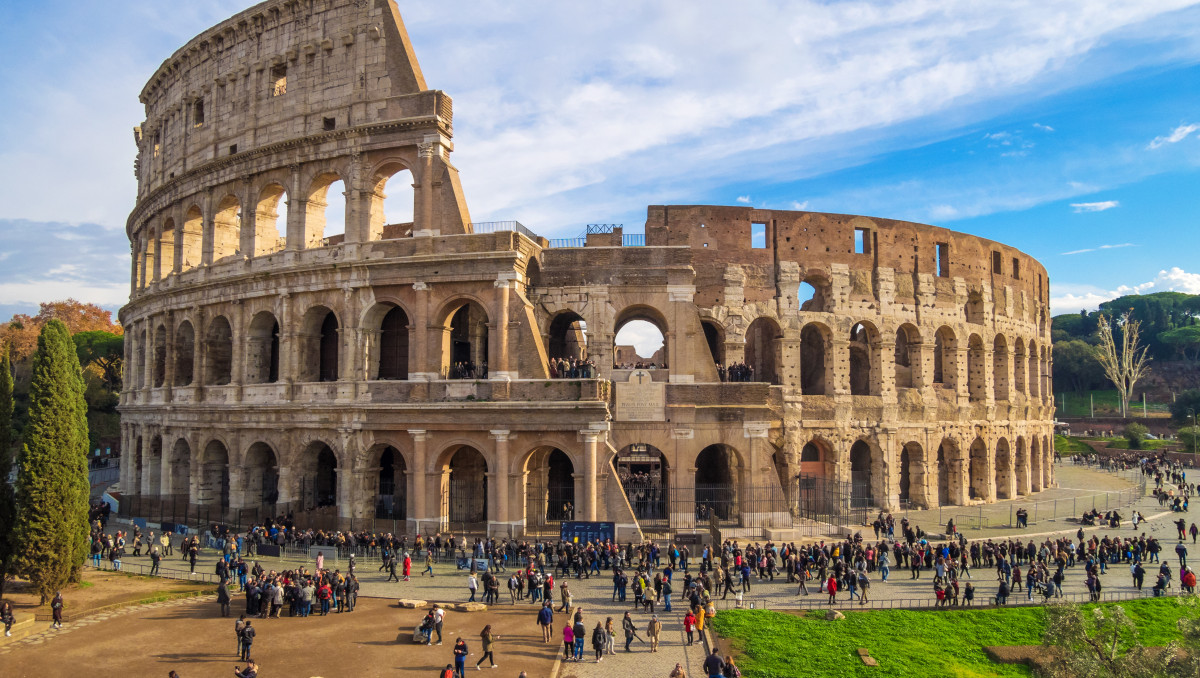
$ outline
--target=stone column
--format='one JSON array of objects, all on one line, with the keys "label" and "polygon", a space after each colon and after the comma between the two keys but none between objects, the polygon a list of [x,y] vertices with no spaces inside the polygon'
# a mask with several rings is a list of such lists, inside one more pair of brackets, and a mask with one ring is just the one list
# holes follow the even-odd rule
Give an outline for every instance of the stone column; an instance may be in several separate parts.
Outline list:
[{"label": "stone column", "polygon": [[436,141],[438,137],[434,135],[427,135],[423,143],[418,145],[418,152],[420,171],[418,190],[418,209],[414,210],[414,224],[413,235],[417,237],[434,235],[439,232],[434,228],[433,195],[432,186],[434,179],[435,157],[440,151],[440,145]]},{"label": "stone column", "polygon": [[431,291],[429,285],[424,282],[415,282],[412,286],[415,296],[411,331],[409,333],[410,346],[409,353],[410,357],[408,379],[414,381],[418,380],[431,381],[439,378],[439,364],[435,356],[440,348],[429,346],[434,334],[430,328],[431,318]]},{"label": "stone column", "polygon": [[176,353],[178,349],[175,344],[175,313],[170,311],[165,314],[164,321],[166,330],[165,335],[164,359],[165,363],[164,370],[164,386],[167,401],[172,400],[172,390],[175,380],[175,373]]},{"label": "stone column", "polygon": [[829,349],[826,353],[825,359],[826,367],[826,394],[837,396],[850,396],[849,348],[850,344],[849,339],[834,337],[829,342]]},{"label": "stone column", "polygon": [[294,164],[289,166],[290,173],[287,196],[288,215],[285,234],[285,248],[289,251],[297,251],[305,248],[305,219],[307,215],[307,195],[301,190],[300,181],[300,165]]},{"label": "stone column", "polygon": [[495,441],[495,467],[493,471],[491,484],[495,487],[494,498],[495,505],[490,522],[505,525],[510,524],[509,517],[510,513],[509,498],[509,448],[510,432],[506,430],[491,430],[490,435]]},{"label": "stone column", "polygon": [[489,368],[489,378],[496,380],[510,380],[517,376],[509,371],[509,320],[510,278],[515,273],[511,272],[502,273],[494,283],[496,302],[496,319],[494,325],[496,332],[496,341],[492,342],[493,347],[493,354]]},{"label": "stone column", "polygon": [[215,217],[211,189],[207,194],[203,196],[202,239],[202,243],[201,266],[208,266],[212,264],[214,259],[215,243]]},{"label": "stone column", "polygon": [[598,464],[597,460],[599,441],[604,432],[593,430],[585,430],[580,432],[583,442],[583,457],[584,465],[583,476],[583,504],[578,514],[579,519],[587,521],[595,521],[597,514],[597,472]]},{"label": "stone column", "polygon": [[427,513],[428,471],[427,449],[428,445],[428,434],[426,430],[408,430],[413,440],[413,469],[410,475],[410,484],[408,490],[410,520],[414,520],[419,531],[420,522],[429,518]]}]

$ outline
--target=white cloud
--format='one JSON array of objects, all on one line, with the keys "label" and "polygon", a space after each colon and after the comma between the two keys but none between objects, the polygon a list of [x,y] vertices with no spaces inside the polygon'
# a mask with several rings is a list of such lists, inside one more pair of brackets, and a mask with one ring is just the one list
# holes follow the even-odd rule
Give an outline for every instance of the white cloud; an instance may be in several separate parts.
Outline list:
[{"label": "white cloud", "polygon": [[1082,310],[1095,310],[1100,303],[1122,296],[1134,294],[1147,294],[1165,291],[1174,291],[1200,295],[1200,273],[1190,273],[1178,267],[1173,267],[1159,272],[1151,281],[1133,285],[1122,285],[1112,290],[1105,290],[1099,287],[1064,284],[1057,284],[1052,287],[1051,306],[1053,314],[1073,313]]},{"label": "white cloud", "polygon": [[789,206],[791,210],[796,211],[804,211],[808,210],[809,205],[809,201],[805,200],[806,201],[792,201]]},{"label": "white cloud", "polygon": [[630,345],[634,346],[638,355],[643,358],[650,358],[664,344],[662,335],[656,326],[646,320],[634,320],[622,326],[613,340],[616,345]]},{"label": "white cloud", "polygon": [[1070,205],[1074,210],[1075,213],[1080,213],[1099,212],[1114,208],[1119,206],[1119,201],[1113,200],[1108,201],[1081,203],[1073,203]]},{"label": "white cloud", "polygon": [[745,204],[750,204],[751,200],[750,196],[740,196],[736,198],[737,202]]},{"label": "white cloud", "polygon": [[1176,143],[1185,139],[1193,132],[1200,129],[1200,124],[1194,123],[1193,124],[1181,125],[1174,129],[1169,135],[1156,137],[1148,144],[1147,148],[1152,149],[1156,149],[1164,145]]},{"label": "white cloud", "polygon": [[1056,129],[1050,126],[1035,122],[1032,126],[1036,129],[1041,130],[1045,132],[1054,132]]},{"label": "white cloud", "polygon": [[1132,243],[1121,243],[1119,244],[1107,244],[1092,248],[1079,249],[1061,253],[1061,255],[1065,256],[1104,250],[1131,247],[1136,246]]}]

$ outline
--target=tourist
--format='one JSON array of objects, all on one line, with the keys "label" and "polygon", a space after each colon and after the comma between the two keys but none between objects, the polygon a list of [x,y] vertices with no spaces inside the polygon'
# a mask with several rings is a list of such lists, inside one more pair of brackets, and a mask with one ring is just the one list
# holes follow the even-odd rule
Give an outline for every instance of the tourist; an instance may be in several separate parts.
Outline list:
[{"label": "tourist", "polygon": [[598,664],[602,659],[607,644],[606,639],[607,634],[602,626],[601,622],[597,621],[591,636],[591,642],[595,655],[595,660]]},{"label": "tourist", "polygon": [[433,630],[437,633],[438,639],[437,644],[442,645],[442,632],[444,624],[445,610],[435,603],[433,610]]},{"label": "tourist", "polygon": [[8,601],[3,601],[0,605],[0,622],[3,622],[5,629],[5,637],[12,637],[11,629],[15,622],[15,617],[11,603]]},{"label": "tourist", "polygon": [[465,660],[468,653],[467,643],[460,637],[457,638],[453,647],[455,678],[465,678]]},{"label": "tourist", "polygon": [[687,678],[687,674],[680,663],[677,663],[674,668],[669,675],[669,678]]},{"label": "tourist", "polygon": [[239,667],[235,667],[235,675],[238,678],[257,678],[258,674],[258,665],[252,660],[244,660],[247,661],[247,665],[244,670]]},{"label": "tourist", "polygon": [[725,660],[721,656],[717,647],[713,647],[710,654],[703,662],[703,668],[709,678],[724,678],[726,666]]},{"label": "tourist", "polygon": [[576,662],[582,661],[583,649],[587,633],[586,628],[582,620],[581,614],[577,611],[574,621],[573,627],[574,647],[574,658]]},{"label": "tourist", "polygon": [[686,614],[683,621],[684,628],[687,638],[686,645],[691,646],[694,642],[694,636],[696,628],[696,616],[690,609]]},{"label": "tourist", "polygon": [[564,656],[563,657],[564,661],[568,661],[572,660],[574,653],[574,645],[575,637],[572,623],[568,620],[563,629]]},{"label": "tourist", "polygon": [[52,628],[61,629],[62,625],[64,602],[62,595],[60,591],[56,591],[55,595],[51,602],[52,615],[53,619]]},{"label": "tourist", "polygon": [[468,575],[467,589],[468,588],[470,596],[467,602],[474,602],[478,587],[478,581],[474,572],[473,572]]},{"label": "tourist", "polygon": [[615,654],[614,646],[615,642],[615,631],[612,617],[607,617],[604,625],[605,635],[605,653],[611,655]]},{"label": "tourist", "polygon": [[218,587],[217,594],[217,601],[221,608],[221,617],[229,617],[230,611],[231,597],[228,588],[228,579],[222,579]]},{"label": "tourist", "polygon": [[542,605],[537,616],[537,623],[542,629],[543,642],[551,642],[553,618],[553,609],[551,603],[547,602]]},{"label": "tourist", "polygon": [[492,628],[490,624],[484,627],[480,634],[482,649],[482,654],[476,665],[477,671],[485,659],[489,660],[492,669],[497,667],[494,656],[494,642],[500,638],[492,634]]},{"label": "tourist", "polygon": [[742,674],[736,665],[731,655],[726,655],[724,659],[725,663],[724,678],[741,678]]},{"label": "tourist", "polygon": [[251,661],[250,655],[256,632],[252,625],[251,621],[246,620],[240,635],[242,641],[241,645],[242,651],[241,659],[248,662]]},{"label": "tourist", "polygon": [[661,622],[656,615],[653,615],[647,627],[647,633],[651,648],[651,652],[658,652],[658,646],[660,641],[662,626]]},{"label": "tourist", "polygon": [[636,628],[628,611],[625,611],[622,622],[622,626],[625,637],[625,652],[631,652],[630,647],[631,643],[636,636]]}]

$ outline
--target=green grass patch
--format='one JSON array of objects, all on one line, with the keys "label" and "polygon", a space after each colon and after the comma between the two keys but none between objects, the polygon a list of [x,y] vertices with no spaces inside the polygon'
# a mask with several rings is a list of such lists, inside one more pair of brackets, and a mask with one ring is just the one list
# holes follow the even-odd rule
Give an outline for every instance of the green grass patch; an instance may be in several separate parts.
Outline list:
[{"label": "green grass patch", "polygon": [[[1030,676],[1026,666],[992,664],[982,649],[989,645],[1040,645],[1045,623],[1041,607],[1016,607],[999,609],[926,611],[897,610],[845,612],[846,619],[832,622],[824,620],[824,611],[793,614],[763,610],[730,610],[721,612],[711,621],[716,632],[742,656],[737,660],[745,678],[764,678],[795,675],[839,677],[846,676],[907,677],[916,675],[976,678],[999,676]],[[1160,645],[1180,637],[1175,623],[1186,611],[1174,598],[1132,600],[1120,603],[1139,626],[1144,645]],[[857,657],[858,648],[867,648],[880,665],[867,668]]]},{"label": "green grass patch", "polygon": [[1072,436],[1070,437],[1056,434],[1054,438],[1054,446],[1057,453],[1066,455],[1083,454],[1089,454],[1094,452],[1094,449],[1081,438]]},{"label": "green grass patch", "polygon": [[[1141,441],[1141,445],[1140,450],[1157,450],[1171,447],[1175,445],[1175,441],[1146,439]],[[1123,438],[1107,441],[1108,446],[1114,449],[1131,449],[1129,445],[1129,441]]]},{"label": "green grass patch", "polygon": [[85,588],[89,588],[94,586],[94,582],[86,581],[81,581],[77,583],[77,588],[83,589]]},{"label": "green grass patch", "polygon": [[[1081,393],[1072,392],[1058,393],[1053,396],[1057,416],[1083,417],[1092,416],[1111,416],[1120,414],[1120,397],[1115,389],[1097,390]],[[1171,403],[1147,401],[1144,413],[1149,416],[1162,416],[1169,415]],[[1131,416],[1143,416],[1143,408],[1141,398],[1130,401],[1128,413]]]}]

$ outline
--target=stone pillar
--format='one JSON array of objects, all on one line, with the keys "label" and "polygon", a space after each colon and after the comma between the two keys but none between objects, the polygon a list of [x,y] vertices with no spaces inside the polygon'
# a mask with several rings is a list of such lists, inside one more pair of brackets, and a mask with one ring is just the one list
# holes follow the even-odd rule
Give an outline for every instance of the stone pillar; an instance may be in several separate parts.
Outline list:
[{"label": "stone pillar", "polygon": [[434,180],[435,157],[440,151],[441,146],[437,142],[438,137],[434,135],[427,135],[423,143],[418,145],[418,154],[420,169],[420,173],[418,189],[418,208],[414,210],[414,226],[413,233],[415,237],[438,235],[440,230],[434,228],[433,195],[432,185]]},{"label": "stone pillar", "polygon": [[495,441],[494,469],[491,475],[491,485],[496,489],[492,494],[494,501],[494,507],[490,522],[502,525],[509,525],[510,508],[509,503],[509,448],[510,432],[506,430],[491,430],[490,435]]},{"label": "stone pillar", "polygon": [[597,460],[599,443],[600,439],[604,432],[595,430],[586,430],[580,432],[583,442],[583,459],[584,463],[583,478],[583,503],[581,510],[577,512],[577,519],[588,521],[595,521],[597,514],[597,472],[598,464]]},{"label": "stone pillar", "polygon": [[[164,318],[165,327],[164,374],[164,386],[167,401],[172,400],[172,390],[175,380],[175,368],[177,348],[174,335],[176,322],[174,312],[167,311]],[[164,458],[168,456],[164,451]]]},{"label": "stone pillar", "polygon": [[294,164],[289,166],[290,173],[288,191],[288,216],[285,235],[286,242],[285,249],[291,251],[297,251],[305,248],[305,221],[307,214],[307,196],[300,186],[300,165]]},{"label": "stone pillar", "polygon": [[878,346],[878,370],[873,370],[871,392],[882,396],[885,402],[891,402],[895,400],[896,394],[896,385],[895,341],[881,340]]},{"label": "stone pillar", "polygon": [[427,511],[428,473],[428,461],[427,457],[428,441],[428,434],[426,430],[408,430],[413,440],[413,452],[412,456],[413,468],[410,474],[410,484],[408,489],[409,505],[409,516],[414,522],[418,531],[421,521],[428,519]]},{"label": "stone pillar", "polygon": [[202,219],[202,242],[201,265],[208,266],[213,264],[215,248],[215,212],[211,190],[203,196]]},{"label": "stone pillar", "polygon": [[825,359],[826,365],[826,394],[831,395],[850,395],[849,339],[835,337],[829,341],[829,349],[826,353]]},{"label": "stone pillar", "polygon": [[277,501],[277,505],[284,505],[292,502],[296,500],[294,472],[290,464],[280,464],[278,469],[277,488],[278,496]]},{"label": "stone pillar", "polygon": [[509,322],[510,276],[516,275],[512,272],[505,272],[494,283],[496,300],[495,305],[496,320],[494,324],[495,334],[495,341],[491,343],[493,355],[489,367],[489,378],[496,380],[512,380],[516,375],[509,371]]},{"label": "stone pillar", "polygon": [[435,336],[431,327],[431,291],[429,285],[423,282],[415,282],[412,287],[416,298],[413,308],[412,326],[409,334],[410,346],[409,353],[410,357],[408,379],[414,381],[418,380],[431,381],[439,378],[440,365],[436,356],[440,350],[440,343],[437,347],[430,346],[430,341]]}]

